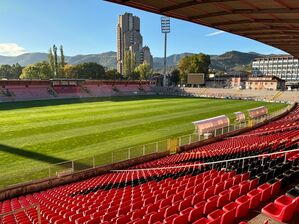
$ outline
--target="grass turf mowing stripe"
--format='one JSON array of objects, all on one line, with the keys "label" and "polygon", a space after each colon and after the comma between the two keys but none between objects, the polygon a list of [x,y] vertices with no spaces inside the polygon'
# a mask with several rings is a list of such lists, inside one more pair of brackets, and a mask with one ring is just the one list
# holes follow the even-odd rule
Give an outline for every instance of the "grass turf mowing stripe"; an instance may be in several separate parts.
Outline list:
[{"label": "grass turf mowing stripe", "polygon": [[[131,120],[133,123],[136,118],[141,118],[141,117],[145,120],[151,117],[154,119],[157,117],[158,119],[167,109],[167,113],[171,114],[179,114],[179,112],[185,112],[186,111],[190,112],[195,109],[199,110],[199,105],[194,105],[194,101],[193,102],[175,105],[164,104],[156,106],[152,108],[150,106],[146,107],[146,111],[144,108],[140,108],[137,110],[131,111],[126,108],[106,114],[87,115],[83,116],[71,118],[67,118],[57,121],[58,120],[53,121],[51,120],[46,122],[46,124],[42,123],[42,125],[39,123],[37,127],[34,125],[29,125],[29,127],[25,125],[4,125],[0,132],[1,133],[0,140],[6,140],[10,138],[17,138],[36,134],[40,134],[41,127],[43,134],[55,131],[56,132],[78,128],[88,127],[100,125],[104,126],[98,126],[102,129],[106,129],[105,124],[109,126],[117,125],[120,126],[124,125],[123,122],[127,122]],[[200,105],[200,107],[206,107],[215,103],[209,102],[205,102]]]},{"label": "grass turf mowing stripe", "polygon": [[[177,108],[186,106],[191,105],[189,106],[194,106],[194,101],[190,102],[186,101],[187,102],[176,104],[178,105],[173,105],[173,103],[161,103],[152,105],[152,104],[136,108],[127,107],[121,107],[117,109],[106,111],[102,111],[100,108],[92,113],[89,112],[85,113],[73,113],[71,116],[64,114],[63,119],[61,119],[61,115],[55,119],[49,116],[44,118],[40,118],[40,115],[37,113],[34,118],[35,120],[31,121],[24,117],[16,116],[11,119],[12,122],[10,123],[1,122],[2,126],[1,129],[1,133],[8,131],[21,130],[25,128],[29,128],[36,127],[36,128],[47,127],[58,124],[66,124],[80,122],[78,121],[95,120],[101,118],[102,121],[109,118],[117,118],[121,119],[123,117],[127,115],[129,116],[141,113],[146,113],[153,112],[157,113],[167,107],[170,108],[178,107]],[[201,106],[206,106],[213,103],[209,101],[205,102],[204,100]],[[37,119],[40,120],[42,121],[37,121]],[[18,125],[18,121],[20,121]]]},{"label": "grass turf mowing stripe", "polygon": [[[181,108],[183,106],[175,106],[168,109],[168,111],[166,107],[167,112],[162,115],[154,113],[152,116],[145,117],[141,115],[142,116],[135,116],[135,119],[119,121],[112,122],[104,124],[100,122],[92,124],[92,126],[73,128],[65,130],[61,130],[53,128],[51,132],[40,132],[40,131],[35,134],[30,132],[24,132],[23,134],[28,134],[27,136],[23,137],[15,135],[14,138],[5,139],[3,142],[8,145],[14,146],[19,144],[23,148],[27,147],[28,138],[32,134],[31,138],[34,139],[34,144],[41,144],[46,145],[47,142],[50,142],[50,144],[54,144],[53,141],[57,142],[61,140],[62,141],[67,141],[69,135],[72,141],[77,140],[77,137],[81,137],[79,139],[90,139],[89,143],[95,141],[99,141],[99,137],[103,138],[105,136],[105,132],[113,131],[114,136],[117,136],[118,131],[120,133],[125,132],[129,133],[131,128],[135,130],[135,128],[141,126],[142,130],[140,128],[139,131],[144,132],[153,127],[157,128],[156,126],[162,124],[166,126],[171,122],[184,123],[188,120],[188,121],[196,120],[199,114],[207,114],[201,118],[207,118],[211,116],[211,113],[206,113],[210,111],[216,111],[215,115],[219,115],[218,111],[221,111],[225,108],[231,108],[233,109],[241,103],[237,101],[232,101],[228,104],[224,101],[215,105],[204,108],[200,108],[196,105],[191,107]],[[49,145],[46,147],[52,148],[54,147]],[[179,110],[175,107],[180,107],[180,110]],[[66,147],[70,145],[71,144],[66,144]],[[191,128],[192,124],[189,122]]]}]

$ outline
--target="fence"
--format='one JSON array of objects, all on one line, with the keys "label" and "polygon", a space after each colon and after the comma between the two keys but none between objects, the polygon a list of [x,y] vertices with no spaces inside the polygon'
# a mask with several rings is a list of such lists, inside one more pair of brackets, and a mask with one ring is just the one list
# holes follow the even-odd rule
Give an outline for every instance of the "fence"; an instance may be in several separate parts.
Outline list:
[{"label": "fence", "polygon": [[211,165],[212,170],[216,164],[225,164],[224,168],[227,169],[229,165],[230,162],[241,161],[242,161],[243,167],[241,168],[244,168],[245,162],[246,160],[250,160],[256,158],[262,159],[261,160],[261,165],[265,164],[264,160],[268,157],[279,155],[283,154],[284,159],[284,163],[286,163],[287,159],[287,154],[293,152],[298,152],[299,154],[299,149],[291,149],[293,150],[289,150],[278,152],[261,154],[253,156],[234,158],[236,159],[232,159],[217,161],[213,162],[199,163],[185,165],[173,166],[160,167],[148,168],[135,169],[123,170],[112,170],[112,172],[133,172],[140,171],[159,170],[166,170],[184,168],[200,168],[206,166]]},{"label": "fence", "polygon": [[[103,153],[89,157],[83,158],[76,160],[61,162],[63,163],[52,164],[48,167],[42,168],[25,169],[21,171],[8,173],[9,172],[1,173],[0,176],[0,188],[21,183],[39,179],[43,179],[51,177],[62,176],[74,172],[118,162],[158,152],[162,152],[173,149],[173,142],[176,142],[176,146],[181,146],[204,140],[206,136],[193,133],[182,136],[143,145],[140,145],[111,152]],[[231,124],[230,126],[215,130],[212,134],[213,138],[230,132],[253,126],[254,125],[277,116],[287,111],[291,106],[286,107],[266,116],[240,123]]]},{"label": "fence", "polygon": [[[36,209],[37,215],[37,220],[36,220],[38,224],[41,224],[41,220],[40,205],[38,204],[33,204],[31,205],[17,209],[15,209],[12,211],[0,214],[0,223],[14,223],[14,221],[9,220],[5,221],[3,221],[7,219],[4,217],[8,217],[17,213],[21,212],[25,212],[30,209]],[[12,216],[13,220],[15,219]],[[9,219],[11,218],[6,218]]]}]

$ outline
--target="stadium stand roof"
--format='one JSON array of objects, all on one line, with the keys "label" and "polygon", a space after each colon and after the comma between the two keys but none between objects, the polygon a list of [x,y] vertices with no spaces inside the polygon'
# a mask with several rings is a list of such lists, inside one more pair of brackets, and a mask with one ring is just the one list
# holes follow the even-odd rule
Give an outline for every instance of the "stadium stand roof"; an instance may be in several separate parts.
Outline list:
[{"label": "stadium stand roof", "polygon": [[129,6],[147,11],[172,17],[211,27],[249,38],[275,47],[289,53],[299,59],[299,1],[291,0],[157,0],[153,1],[145,0],[105,0],[107,1]]}]

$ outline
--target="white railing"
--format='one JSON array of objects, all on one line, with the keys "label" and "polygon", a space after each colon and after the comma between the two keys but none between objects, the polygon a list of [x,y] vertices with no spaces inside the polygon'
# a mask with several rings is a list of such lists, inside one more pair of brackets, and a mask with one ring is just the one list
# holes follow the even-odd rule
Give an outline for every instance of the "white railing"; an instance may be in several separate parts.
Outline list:
[{"label": "white railing", "polygon": [[287,153],[294,152],[298,152],[299,154],[299,149],[292,149],[294,150],[290,150],[279,152],[269,153],[265,154],[261,154],[254,156],[243,157],[239,157],[234,159],[223,160],[212,162],[201,163],[197,163],[185,165],[175,166],[164,167],[144,168],[139,169],[119,170],[112,170],[112,172],[132,172],[141,171],[160,170],[178,169],[181,168],[196,168],[205,166],[210,165],[212,165],[212,170],[214,167],[213,165],[221,163],[226,163],[226,170],[229,162],[238,161],[243,161],[243,169],[245,162],[245,160],[256,158],[261,158],[262,160],[262,165],[264,165],[264,159],[265,157],[269,157],[275,155],[279,155],[283,154],[284,156],[284,163],[286,163],[287,158],[286,160]]},{"label": "white railing", "polygon": [[37,223],[40,224],[41,224],[41,220],[40,205],[38,204],[33,204],[31,205],[17,209],[15,209],[12,211],[0,214],[0,223],[4,223],[3,222],[4,217],[11,215],[13,215],[19,212],[24,212],[28,210],[33,208],[36,209],[37,213]]}]

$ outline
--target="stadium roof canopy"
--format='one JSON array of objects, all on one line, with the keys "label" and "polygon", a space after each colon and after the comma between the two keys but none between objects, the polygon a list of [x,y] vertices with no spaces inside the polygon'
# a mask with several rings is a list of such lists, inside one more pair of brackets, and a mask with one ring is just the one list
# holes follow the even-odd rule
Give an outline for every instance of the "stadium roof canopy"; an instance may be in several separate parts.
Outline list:
[{"label": "stadium roof canopy", "polygon": [[147,11],[172,17],[211,27],[222,30],[256,40],[280,49],[289,53],[298,58],[299,58],[299,0],[105,0],[107,1],[129,6]]}]

